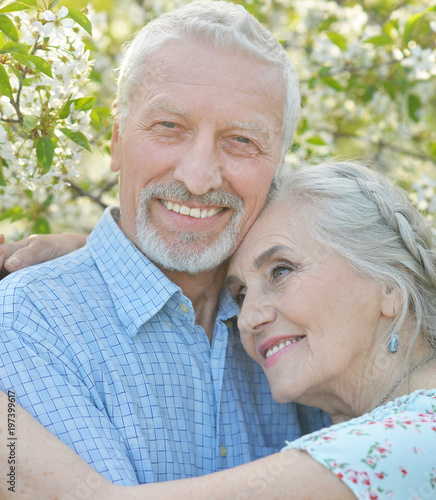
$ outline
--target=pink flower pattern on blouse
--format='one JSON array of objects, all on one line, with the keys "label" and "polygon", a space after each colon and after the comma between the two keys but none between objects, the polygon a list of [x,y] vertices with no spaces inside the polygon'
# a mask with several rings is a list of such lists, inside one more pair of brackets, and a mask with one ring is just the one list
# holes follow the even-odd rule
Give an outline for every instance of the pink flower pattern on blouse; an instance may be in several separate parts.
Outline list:
[{"label": "pink flower pattern on blouse", "polygon": [[294,448],[304,450],[320,463],[325,466],[350,488],[357,499],[372,500],[413,500],[436,499],[436,389],[431,391],[420,390],[406,396],[401,397],[360,417],[321,430],[289,443],[283,450]]}]

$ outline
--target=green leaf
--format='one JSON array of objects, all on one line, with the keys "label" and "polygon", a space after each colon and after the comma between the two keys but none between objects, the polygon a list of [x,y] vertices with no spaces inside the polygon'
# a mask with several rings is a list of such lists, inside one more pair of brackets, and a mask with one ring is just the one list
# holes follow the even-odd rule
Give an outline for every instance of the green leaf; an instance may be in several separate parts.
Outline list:
[{"label": "green leaf", "polygon": [[0,52],[1,53],[16,53],[16,52],[20,53],[27,54],[28,50],[24,44],[15,42],[7,42],[1,47]]},{"label": "green leaf", "polygon": [[53,161],[54,152],[54,148],[52,140],[48,136],[43,136],[38,139],[36,143],[36,154],[38,160],[42,166],[44,171],[47,172],[49,171]]},{"label": "green leaf", "polygon": [[12,2],[1,8],[0,9],[0,13],[2,13],[7,12],[5,13],[20,11],[25,10],[29,8],[29,6],[19,2]]},{"label": "green leaf", "polygon": [[330,71],[332,68],[332,66],[324,66],[318,71],[319,76],[323,76],[330,72]]},{"label": "green leaf", "polygon": [[19,39],[17,30],[14,23],[13,23],[9,17],[3,14],[0,14],[0,31],[1,31],[6,34],[9,38],[16,42],[18,42]]},{"label": "green leaf", "polygon": [[3,161],[1,161],[0,164],[0,186],[6,187],[6,182],[3,173]]},{"label": "green leaf", "polygon": [[370,43],[374,45],[379,46],[387,45],[393,43],[392,39],[389,35],[385,34],[381,34],[381,35],[371,37],[365,40],[364,39],[364,43]]},{"label": "green leaf", "polygon": [[36,125],[37,125],[39,121],[39,117],[38,116],[30,115],[25,115],[23,119],[23,130],[26,134],[27,133],[34,129]]},{"label": "green leaf", "polygon": [[90,114],[91,124],[92,122],[93,127],[99,129],[101,126],[101,122],[99,113],[95,110],[92,110]]},{"label": "green leaf", "polygon": [[347,47],[347,40],[341,35],[337,33],[327,31],[325,32],[331,41],[341,49],[341,51],[345,51]]},{"label": "green leaf", "polygon": [[9,77],[3,64],[0,64],[0,94],[4,95],[10,99],[14,98],[13,97],[12,92],[12,88],[10,84]]},{"label": "green leaf", "polygon": [[24,82],[24,80],[22,74],[18,69],[13,66],[10,66],[10,68],[13,72],[21,84],[25,83]]},{"label": "green leaf", "polygon": [[33,223],[33,227],[32,232],[36,233],[37,234],[50,234],[51,230],[50,225],[48,221],[45,217],[40,217]]},{"label": "green leaf", "polygon": [[112,112],[110,108],[106,107],[96,107],[92,109],[90,116],[92,124],[95,128],[99,130],[103,127],[108,125],[112,120]]},{"label": "green leaf", "polygon": [[414,94],[411,94],[408,99],[408,112],[410,117],[413,121],[418,122],[419,119],[418,112],[421,108],[421,102],[418,96]]},{"label": "green leaf", "polygon": [[310,90],[314,88],[315,87],[318,80],[316,77],[311,77],[308,82],[308,89]]},{"label": "green leaf", "polygon": [[411,39],[414,31],[421,19],[425,13],[425,11],[414,14],[407,21],[405,25],[404,32],[404,36],[403,34],[405,44],[407,44]]},{"label": "green leaf", "polygon": [[88,34],[92,36],[92,27],[91,23],[85,14],[79,10],[77,9],[72,8],[68,8],[69,11],[66,17],[69,17],[82,27]]},{"label": "green leaf", "polygon": [[47,210],[52,203],[54,198],[53,194],[50,194],[43,203],[42,205],[42,209],[45,210]]},{"label": "green leaf", "polygon": [[389,95],[392,100],[396,99],[397,95],[397,89],[395,85],[390,81],[389,81],[385,80],[387,81],[382,81],[380,82],[383,88]]},{"label": "green leaf", "polygon": [[318,145],[322,146],[327,144],[321,137],[317,136],[313,136],[305,141],[306,143],[314,145]]},{"label": "green leaf", "polygon": [[12,207],[11,209],[5,210],[0,213],[0,221],[3,220],[10,218],[15,220],[19,220],[22,216],[23,210],[21,207]]},{"label": "green leaf", "polygon": [[79,109],[83,111],[90,110],[93,106],[97,98],[91,97],[86,97],[70,100],[68,100],[62,108],[59,113],[59,119],[63,119],[67,118],[70,114],[71,104],[75,103],[74,104],[74,109]]},{"label": "green leaf", "polygon": [[331,77],[325,76],[327,77],[323,77],[322,80],[325,84],[338,91],[340,91],[344,90],[344,87],[335,79]]},{"label": "green leaf", "polygon": [[79,109],[83,111],[89,110],[92,109],[96,99],[95,97],[85,97],[77,99],[71,101],[75,103],[75,109]]},{"label": "green leaf", "polygon": [[70,114],[70,108],[72,101],[70,100],[68,100],[60,110],[59,113],[59,119],[63,119],[67,118]]},{"label": "green leaf", "polygon": [[43,73],[51,78],[53,78],[51,71],[51,67],[49,63],[44,59],[38,56],[21,54],[22,53],[14,53],[13,58],[17,61],[33,70],[36,68],[39,71]]},{"label": "green leaf", "polygon": [[37,0],[19,0],[19,2],[24,4],[28,6],[29,7],[33,7],[37,6]]},{"label": "green leaf", "polygon": [[318,32],[320,33],[325,31],[329,29],[331,25],[337,21],[338,21],[338,18],[336,16],[332,16],[328,18],[321,21],[320,25],[318,27]]},{"label": "green leaf", "polygon": [[88,141],[84,134],[80,132],[73,132],[70,130],[66,128],[60,128],[61,132],[65,135],[72,141],[74,142],[83,148],[86,149],[91,152],[91,149]]}]

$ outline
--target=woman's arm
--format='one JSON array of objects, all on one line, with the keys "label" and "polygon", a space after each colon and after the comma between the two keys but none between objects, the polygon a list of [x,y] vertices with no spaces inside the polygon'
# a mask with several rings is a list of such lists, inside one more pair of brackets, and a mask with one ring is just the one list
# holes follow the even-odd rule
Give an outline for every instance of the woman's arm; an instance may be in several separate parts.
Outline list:
[{"label": "woman's arm", "polygon": [[293,450],[275,454],[268,457],[236,468],[197,478],[129,487],[116,486],[96,472],[75,453],[49,432],[15,402],[15,398],[0,391],[0,469],[2,473],[0,480],[0,498],[19,500],[55,500],[65,496],[70,499],[81,498],[91,498],[95,500],[145,500],[149,498],[188,500],[249,500],[270,498],[291,499],[355,500],[355,496],[338,478],[304,452]]},{"label": "woman's arm", "polygon": [[0,234],[0,271],[12,272],[22,268],[50,260],[75,250],[83,246],[86,242],[87,236],[79,233],[64,233],[66,234],[33,235],[13,243],[4,243],[4,237]]},{"label": "woman's arm", "polygon": [[263,500],[267,499],[288,500],[357,500],[351,490],[326,468],[321,465],[304,452],[297,450],[289,450],[231,469],[197,478],[146,485],[146,489],[142,486],[131,487],[122,495],[123,500],[137,500],[150,498],[188,500]]}]

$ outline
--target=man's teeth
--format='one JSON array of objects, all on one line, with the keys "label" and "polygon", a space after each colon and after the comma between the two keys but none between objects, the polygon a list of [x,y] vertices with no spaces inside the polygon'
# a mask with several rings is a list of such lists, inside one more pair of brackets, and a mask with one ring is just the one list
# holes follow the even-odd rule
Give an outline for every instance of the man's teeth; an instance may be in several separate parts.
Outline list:
[{"label": "man's teeth", "polygon": [[162,202],[168,210],[185,215],[196,218],[202,218],[202,219],[214,216],[215,215],[223,210],[223,208],[216,208],[210,209],[202,208],[204,209],[196,208],[190,208],[186,206],[171,202],[172,201],[161,200]]},{"label": "man's teeth", "polygon": [[265,356],[265,358],[269,358],[271,356],[275,354],[282,349],[288,346],[301,340],[301,336],[300,338],[295,338],[291,340],[289,339],[284,342],[282,342],[278,345],[276,345],[272,348],[267,350]]}]

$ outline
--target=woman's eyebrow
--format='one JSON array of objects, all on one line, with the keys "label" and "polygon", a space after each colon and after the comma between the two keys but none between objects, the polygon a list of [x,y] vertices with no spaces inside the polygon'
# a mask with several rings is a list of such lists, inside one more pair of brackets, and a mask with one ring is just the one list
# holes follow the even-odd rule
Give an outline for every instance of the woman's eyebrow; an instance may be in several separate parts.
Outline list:
[{"label": "woman's eyebrow", "polygon": [[[282,245],[276,245],[261,253],[254,261],[254,266],[257,271],[266,261],[267,261],[271,258],[277,253],[283,253],[283,251],[290,251],[289,247]],[[239,284],[241,285],[245,284],[241,280],[237,275],[231,274],[226,277],[225,281],[225,285]]]},{"label": "woman's eyebrow", "polygon": [[243,283],[239,277],[235,275],[228,275],[225,280],[224,285],[227,286],[234,284],[242,285]]},{"label": "woman's eyebrow", "polygon": [[282,245],[276,245],[261,253],[254,261],[254,265],[256,269],[259,269],[263,264],[277,253],[283,252],[285,249],[285,251],[289,251],[289,247]]}]

